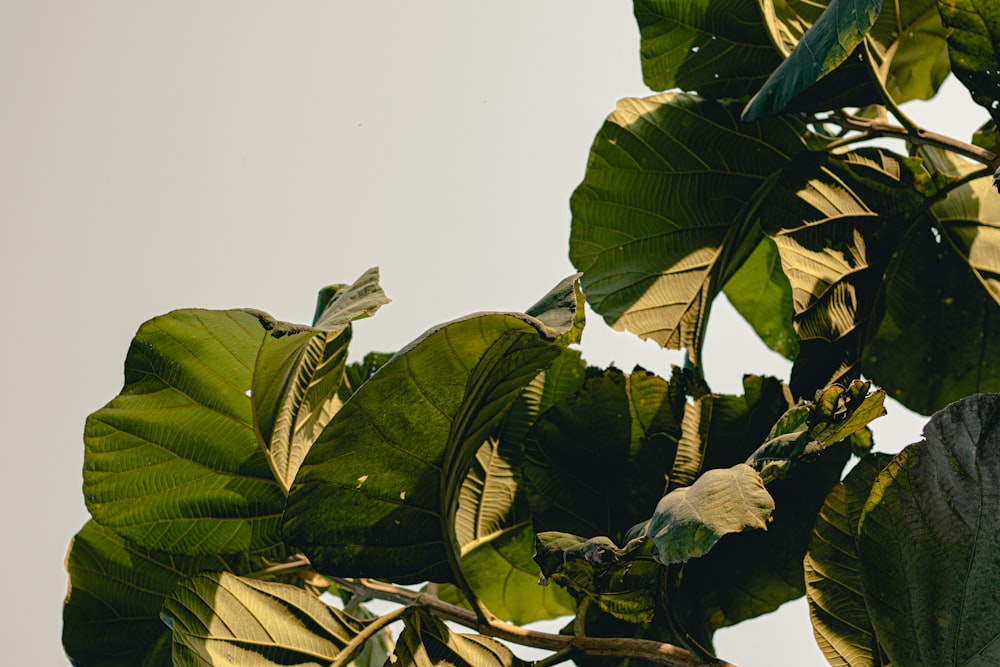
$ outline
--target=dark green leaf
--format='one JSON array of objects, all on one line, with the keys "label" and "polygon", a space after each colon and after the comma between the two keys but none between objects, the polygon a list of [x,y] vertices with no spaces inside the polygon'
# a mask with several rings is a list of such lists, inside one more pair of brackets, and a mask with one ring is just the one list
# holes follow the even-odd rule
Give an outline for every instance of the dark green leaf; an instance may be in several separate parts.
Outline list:
[{"label": "dark green leaf", "polygon": [[584,535],[607,535],[619,540],[631,526],[648,517],[652,507],[663,494],[680,431],[677,421],[684,402],[683,381],[667,382],[640,369],[628,376],[614,368],[604,372],[588,377],[581,390],[542,414],[528,435],[524,468],[528,497],[536,530],[557,530]]},{"label": "dark green leaf", "polygon": [[983,394],[961,400],[933,416],[924,430],[924,440],[905,449],[879,474],[862,513],[859,530],[859,544],[866,601],[875,632],[893,665],[982,665],[1000,662],[1000,500],[1000,394]]},{"label": "dark green leaf", "polygon": [[348,364],[345,368],[344,379],[338,391],[341,402],[345,401],[365,382],[393,357],[394,353],[374,352],[368,352],[361,361]]},{"label": "dark green leaf", "polygon": [[696,91],[706,98],[745,98],[757,90],[780,61],[780,57],[768,39],[760,14],[754,3],[735,0],[634,0],[634,11],[640,30],[643,79],[651,89],[661,91],[676,88]]},{"label": "dark green leaf", "polygon": [[173,629],[173,664],[177,667],[199,667],[215,665],[236,664],[252,667],[274,667],[280,665],[303,665],[328,664],[364,627],[364,623],[326,605],[313,595],[295,586],[240,577],[223,572],[198,574],[182,581],[163,606],[162,618]]},{"label": "dark green leaf", "polygon": [[793,291],[796,330],[800,343],[800,352],[793,369],[791,386],[797,395],[810,397],[817,387],[856,378],[862,345],[878,321],[877,302],[882,285],[882,277],[900,239],[922,210],[927,194],[934,191],[929,177],[919,161],[913,158],[900,158],[876,149],[866,149],[841,156],[807,155],[785,171],[760,215],[766,232],[774,238]]},{"label": "dark green leaf", "polygon": [[469,635],[452,632],[444,623],[420,608],[411,608],[404,617],[405,626],[400,636],[393,655],[386,664],[398,667],[527,667],[527,663],[515,657],[506,646],[491,638],[480,635]]},{"label": "dark green leaf", "polygon": [[352,320],[370,316],[389,300],[378,285],[379,271],[373,267],[351,285],[335,285],[321,292],[320,302],[325,305],[313,327],[297,327],[267,320],[270,331],[261,344],[254,369],[252,395],[256,429],[274,475],[285,491],[289,488],[308,450],[342,403],[337,393],[343,379]]},{"label": "dark green leaf", "polygon": [[771,349],[788,359],[794,359],[798,352],[798,343],[792,321],[794,312],[791,286],[781,267],[780,256],[773,240],[765,237],[723,288],[726,296],[733,306],[753,328],[764,343]]},{"label": "dark green leaf", "polygon": [[81,529],[72,542],[66,562],[69,579],[69,592],[63,608],[63,646],[74,664],[84,667],[166,667],[171,666],[170,629],[161,622],[159,615],[164,600],[174,589],[179,579],[203,570],[230,570],[245,573],[265,568],[265,555],[280,560],[282,552],[227,557],[186,557],[143,549],[91,520]]},{"label": "dark green leaf", "polygon": [[994,121],[1000,123],[1000,5],[993,0],[936,0],[943,24],[949,30],[948,43],[952,71],[969,91],[976,102],[987,109]]},{"label": "dark green leaf", "polygon": [[254,362],[265,333],[258,315],[242,311],[183,310],[160,316],[142,325],[134,338],[125,361],[125,385],[118,397],[88,418],[85,433],[84,493],[89,511],[99,523],[148,548],[190,554],[234,553],[263,549],[280,543],[279,522],[285,496],[276,482],[254,432],[250,392]]},{"label": "dark green leaf", "polygon": [[843,483],[836,485],[827,497],[819,514],[804,564],[807,599],[816,640],[830,664],[847,667],[876,667],[882,663],[877,641],[868,616],[861,576],[861,564],[857,546],[858,527],[863,507],[877,475],[891,460],[891,455],[877,454],[864,457],[846,477]]},{"label": "dark green leaf", "polygon": [[[437,327],[401,351],[353,394],[313,445],[289,494],[283,528],[288,539],[305,550],[318,570],[352,576],[390,577],[399,582],[455,581],[460,546],[455,535],[455,519],[461,487],[480,447],[495,430],[524,388],[560,354],[561,346],[553,341],[574,327],[573,297],[552,300],[565,315],[479,314]],[[563,283],[559,290],[573,293],[574,287]]]},{"label": "dark green leaf", "polygon": [[795,155],[823,145],[794,117],[771,118],[755,123],[739,123],[737,106],[672,93],[649,98],[622,100],[599,132],[592,147],[585,178],[571,199],[573,218],[570,246],[570,259],[583,273],[583,285],[589,304],[616,329],[627,330],[671,348],[686,348],[696,365],[711,301],[757,244],[759,237],[749,218],[768,187],[768,178],[783,168]]},{"label": "dark green leaf", "polygon": [[749,102],[743,114],[743,120],[754,120],[783,111],[795,97],[832,72],[845,61],[862,41],[875,22],[882,7],[882,0],[831,0],[827,8],[806,32],[788,57],[783,61]]}]

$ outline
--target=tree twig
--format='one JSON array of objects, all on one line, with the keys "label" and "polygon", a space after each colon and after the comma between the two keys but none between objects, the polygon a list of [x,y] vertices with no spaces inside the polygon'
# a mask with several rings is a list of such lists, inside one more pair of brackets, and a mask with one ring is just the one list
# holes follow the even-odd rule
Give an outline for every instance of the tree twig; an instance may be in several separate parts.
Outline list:
[{"label": "tree twig", "polygon": [[710,664],[716,667],[736,667],[729,663],[717,660],[708,664],[690,651],[671,645],[649,640],[626,638],[583,637],[546,633],[527,629],[494,619],[484,623],[478,619],[474,613],[460,607],[444,602],[435,596],[368,579],[347,579],[330,577],[331,581],[355,593],[398,603],[423,607],[439,618],[451,621],[475,630],[480,634],[506,640],[516,644],[554,651],[572,649],[586,655],[624,658],[628,657],[646,660],[668,667],[692,667]]}]

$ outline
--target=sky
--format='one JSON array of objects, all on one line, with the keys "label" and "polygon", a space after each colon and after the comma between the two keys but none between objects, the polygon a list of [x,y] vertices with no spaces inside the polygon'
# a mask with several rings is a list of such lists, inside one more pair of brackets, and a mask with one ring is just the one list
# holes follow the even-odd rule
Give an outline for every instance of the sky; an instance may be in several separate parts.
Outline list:
[{"label": "sky", "polygon": [[[627,0],[356,2],[87,1],[0,0],[0,266],[8,325],[3,329],[1,406],[7,435],[3,511],[6,533],[0,558],[7,580],[0,612],[0,633],[8,664],[66,665],[59,638],[66,583],[63,561],[70,539],[88,518],[81,493],[84,419],[119,392],[127,344],[142,321],[174,309],[254,307],[289,321],[309,322],[319,287],[353,280],[372,265],[382,267],[382,285],[394,302],[354,328],[353,357],[370,350],[395,351],[433,325],[479,310],[524,310],[574,269],[568,261],[569,195],[582,178],[591,139],[620,97],[650,95],[641,80],[637,29]],[[717,634],[719,654],[743,667],[773,665],[778,650],[783,665],[825,665],[813,641],[803,600],[768,617]],[[787,379],[788,363],[767,351],[720,298],[710,324],[705,353],[708,379],[715,391],[739,392],[743,372],[768,373]],[[664,375],[681,356],[608,329],[592,314],[583,347],[588,362],[630,369],[635,362]],[[946,87],[935,112],[913,112],[929,128],[966,138],[986,118],[960,86]],[[918,438],[923,421],[897,407],[876,428],[877,450],[894,451]]]}]

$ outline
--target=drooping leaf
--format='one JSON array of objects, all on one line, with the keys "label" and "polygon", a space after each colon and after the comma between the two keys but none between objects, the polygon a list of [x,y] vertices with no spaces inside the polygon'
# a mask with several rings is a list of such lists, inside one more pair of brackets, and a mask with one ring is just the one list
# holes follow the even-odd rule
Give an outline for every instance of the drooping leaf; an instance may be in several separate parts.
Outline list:
[{"label": "drooping leaf", "polygon": [[810,397],[815,388],[856,378],[862,347],[877,323],[877,307],[884,273],[901,238],[918,217],[933,186],[918,159],[898,157],[877,149],[865,149],[842,156],[818,155],[805,156],[785,171],[760,214],[765,231],[776,240],[784,271],[792,286],[795,309],[795,326],[801,348],[793,369],[791,385],[794,393]]},{"label": "drooping leaf", "polygon": [[663,493],[680,432],[677,420],[684,401],[683,381],[677,379],[667,382],[640,369],[628,376],[614,368],[588,377],[580,391],[558,403],[540,416],[528,436],[523,469],[529,502],[536,531],[555,530],[583,535],[607,535],[616,541],[635,523],[648,517],[652,507]]},{"label": "drooping leaf", "polygon": [[648,534],[656,546],[659,560],[664,564],[681,563],[708,552],[723,535],[751,529],[765,529],[774,509],[774,502],[757,472],[744,463],[728,469],[716,469],[705,471],[691,486],[677,489],[664,496],[658,504],[649,523]]},{"label": "drooping leaf", "polygon": [[794,359],[798,352],[798,342],[792,322],[794,312],[791,286],[781,267],[780,257],[773,240],[765,237],[753,252],[725,285],[724,292],[731,304],[750,325],[768,347],[788,359]]},{"label": "drooping leaf", "polygon": [[364,623],[327,605],[311,594],[295,586],[240,577],[227,572],[198,574],[183,580],[164,604],[161,618],[173,630],[173,664],[178,667],[202,667],[214,665],[237,664],[252,667],[329,664],[338,654],[364,627]]},{"label": "drooping leaf", "polygon": [[948,43],[952,71],[969,91],[976,102],[987,109],[995,122],[1000,123],[1000,7],[992,0],[936,0],[943,24],[949,30]]},{"label": "drooping leaf", "polygon": [[[521,471],[526,433],[540,413],[579,389],[583,383],[585,367],[577,350],[565,349],[548,368],[533,379],[513,405],[504,422],[498,438],[490,438],[481,446],[471,469],[462,486],[456,518],[456,537],[461,548],[461,566],[466,579],[474,592],[493,614],[506,621],[521,624],[573,613],[573,601],[562,588],[538,586],[538,569],[533,559],[534,537]],[[468,604],[460,590],[451,584],[440,584],[436,591],[441,600],[464,606]]]},{"label": "drooping leaf", "polygon": [[682,564],[679,574],[665,590],[668,605],[674,610],[676,622],[706,647],[710,647],[715,630],[776,610],[783,603],[801,596],[804,591],[803,562],[817,514],[829,490],[839,481],[843,467],[850,455],[850,447],[845,443],[827,449],[807,465],[798,466],[787,478],[774,480],[766,486],[776,505],[766,531],[752,530],[726,535],[706,554]]},{"label": "drooping leaf", "polygon": [[817,519],[804,565],[807,598],[815,637],[828,662],[835,667],[876,667],[883,664],[875,634],[870,622],[866,606],[857,544],[858,526],[863,508],[876,477],[892,458],[886,454],[875,454],[861,459],[841,484],[836,485],[827,497]]},{"label": "drooping leaf", "polygon": [[125,361],[125,384],[119,396],[88,418],[85,433],[84,496],[94,520],[147,548],[194,555],[261,550],[280,543],[279,524],[285,494],[275,480],[254,431],[250,392],[255,357],[266,333],[257,314],[241,311],[180,310],[143,323],[132,342]]},{"label": "drooping leaf", "polygon": [[659,580],[662,567],[655,559],[655,548],[651,540],[643,538],[631,541],[620,549],[610,539],[601,537],[587,539],[564,533],[549,531],[538,533],[536,537],[535,558],[545,580],[566,589],[577,599],[582,610],[593,603],[606,613],[630,623],[643,624],[652,621],[656,610]]},{"label": "drooping leaf", "polygon": [[739,123],[736,106],[673,93],[648,98],[623,100],[601,129],[593,145],[585,178],[570,200],[573,216],[570,246],[570,259],[583,273],[582,283],[589,303],[613,328],[630,331],[670,348],[686,348],[697,365],[710,302],[756,245],[759,237],[749,219],[773,176],[797,154],[823,145],[797,118],[783,117],[752,123]]},{"label": "drooping leaf", "polygon": [[704,97],[745,99],[759,87],[781,60],[769,40],[759,13],[753,3],[734,0],[634,0],[634,11],[640,30],[643,79],[651,89],[661,91],[676,88],[697,92]]},{"label": "drooping leaf", "polygon": [[266,567],[266,558],[281,559],[282,551],[253,555],[188,557],[147,550],[90,520],[73,539],[66,562],[69,578],[69,591],[63,608],[63,646],[74,664],[84,667],[113,667],[132,665],[147,667],[167,667],[171,666],[170,629],[161,622],[159,615],[164,600],[175,588],[179,579],[204,570],[228,570],[247,573]]},{"label": "drooping leaf", "polygon": [[481,635],[470,635],[453,632],[442,622],[421,608],[411,608],[404,616],[404,628],[400,636],[393,655],[387,663],[401,667],[527,667],[528,664],[516,657],[506,646],[491,638]]},{"label": "drooping leaf", "polygon": [[781,63],[747,105],[742,117],[748,121],[762,118],[767,115],[781,112],[798,95],[832,72],[846,60],[863,40],[876,21],[882,5],[882,0],[831,0],[828,6],[802,37],[789,56]]},{"label": "drooping leaf", "polygon": [[289,488],[303,459],[316,438],[342,404],[337,392],[343,380],[351,332],[350,323],[354,320],[370,316],[389,300],[378,284],[379,270],[374,268],[367,271],[352,285],[335,285],[325,289],[320,296],[322,308],[313,327],[292,326],[269,321],[270,333],[262,342],[254,368],[252,394],[256,431],[275,477],[285,491]]},{"label": "drooping leaf", "polygon": [[[564,313],[540,313],[536,316],[513,313],[481,313],[435,328],[397,354],[351,396],[310,449],[289,496],[283,523],[284,536],[305,550],[318,570],[353,576],[389,577],[400,583],[456,581],[459,553],[454,523],[462,484],[480,447],[498,426],[523,389],[560,354],[561,346],[553,341],[574,328],[578,297],[552,299]],[[559,289],[574,294],[574,286],[563,283]]]},{"label": "drooping leaf", "polygon": [[858,542],[862,565],[862,578],[872,625],[892,665],[935,665],[990,664],[1000,662],[1000,590],[996,585],[1000,575],[1000,394],[981,394],[964,399],[935,414],[924,429],[924,440],[905,449],[878,475],[861,515]]}]

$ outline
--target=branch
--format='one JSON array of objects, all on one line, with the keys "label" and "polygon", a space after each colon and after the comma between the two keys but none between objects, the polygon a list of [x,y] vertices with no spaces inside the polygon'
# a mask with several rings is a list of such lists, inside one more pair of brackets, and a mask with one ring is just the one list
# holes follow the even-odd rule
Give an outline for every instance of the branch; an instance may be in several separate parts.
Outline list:
[{"label": "branch", "polygon": [[355,593],[398,603],[423,607],[438,617],[463,625],[484,635],[506,640],[516,644],[554,651],[564,651],[568,649],[587,655],[625,658],[630,657],[654,662],[667,667],[692,667],[710,664],[716,667],[736,667],[724,661],[707,663],[691,652],[672,645],[649,640],[625,638],[606,638],[553,634],[530,630],[494,619],[485,623],[480,621],[475,614],[463,608],[444,602],[435,596],[368,579],[347,579],[330,577],[331,581]]},{"label": "branch", "polygon": [[995,169],[1000,167],[1000,156],[992,152],[974,145],[960,141],[951,137],[922,129],[917,129],[912,132],[901,126],[891,124],[883,120],[866,118],[838,112],[824,121],[836,124],[843,128],[854,130],[864,133],[863,139],[869,139],[873,136],[889,137],[903,139],[915,145],[930,145],[953,152]]}]

